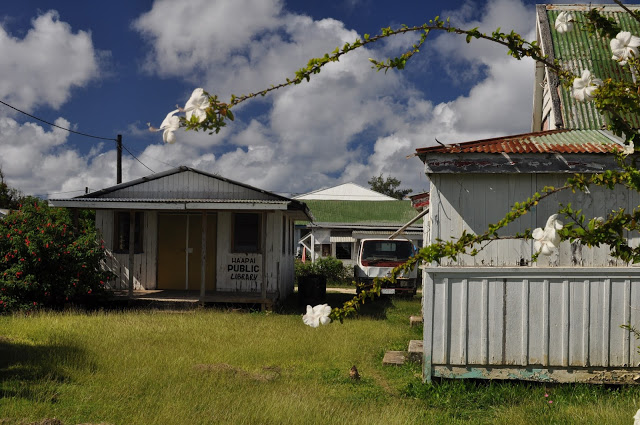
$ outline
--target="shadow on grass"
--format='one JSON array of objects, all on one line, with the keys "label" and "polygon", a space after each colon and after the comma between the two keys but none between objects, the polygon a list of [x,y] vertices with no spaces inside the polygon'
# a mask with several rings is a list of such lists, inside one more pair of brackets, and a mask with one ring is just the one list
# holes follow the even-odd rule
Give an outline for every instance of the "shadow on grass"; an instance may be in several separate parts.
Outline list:
[{"label": "shadow on grass", "polygon": [[56,401],[55,387],[59,385],[70,381],[69,369],[86,369],[94,367],[88,359],[84,350],[66,341],[62,343],[34,345],[22,343],[5,337],[0,336],[0,398],[24,398],[36,401]]},{"label": "shadow on grass", "polygon": [[[360,305],[359,316],[379,320],[383,320],[387,319],[387,310],[394,305],[390,298],[382,296],[373,300],[367,299],[364,305]],[[300,304],[297,292],[287,298],[283,304],[278,308],[278,313],[282,314],[297,315],[306,313],[306,304]],[[319,302],[329,304],[332,308],[341,307],[347,301],[352,300],[355,294],[343,293],[331,293],[327,292],[324,300]]]}]

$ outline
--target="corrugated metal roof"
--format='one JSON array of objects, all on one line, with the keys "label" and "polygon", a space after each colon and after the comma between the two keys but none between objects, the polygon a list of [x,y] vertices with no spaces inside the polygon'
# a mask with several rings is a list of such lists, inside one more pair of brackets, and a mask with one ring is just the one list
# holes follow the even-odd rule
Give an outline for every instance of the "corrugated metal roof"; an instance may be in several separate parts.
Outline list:
[{"label": "corrugated metal roof", "polygon": [[[612,53],[610,49],[610,39],[591,34],[577,26],[571,31],[561,34],[556,31],[554,25],[556,18],[561,11],[570,11],[576,21],[581,22],[587,22],[586,13],[593,8],[597,8],[602,15],[607,18],[613,18],[619,25],[621,29],[640,36],[640,23],[618,6],[614,5],[546,5],[548,21],[550,25],[553,54],[563,68],[568,69],[577,75],[581,74],[582,70],[590,70],[592,75],[603,80],[610,78],[617,80],[627,79],[632,80],[630,74],[612,58]],[[582,129],[599,129],[604,128],[605,120],[595,108],[594,102],[579,102],[572,97],[570,90],[560,86],[559,89],[562,106],[561,110],[565,128]],[[631,117],[631,123],[636,128],[640,127],[640,117]],[[639,6],[627,6],[633,10],[638,10]]]},{"label": "corrugated metal roof", "polygon": [[552,130],[543,132],[523,134],[441,146],[436,146],[417,149],[415,153],[419,156],[430,153],[468,153],[475,152],[482,153],[513,154],[536,153],[572,153],[605,154],[622,148],[620,139],[605,131],[589,130]]},{"label": "corrugated metal roof", "polygon": [[403,225],[416,216],[417,212],[411,205],[411,201],[345,201],[323,200],[306,200],[307,206],[315,218],[314,221],[324,223],[363,224],[381,225],[398,224]]}]

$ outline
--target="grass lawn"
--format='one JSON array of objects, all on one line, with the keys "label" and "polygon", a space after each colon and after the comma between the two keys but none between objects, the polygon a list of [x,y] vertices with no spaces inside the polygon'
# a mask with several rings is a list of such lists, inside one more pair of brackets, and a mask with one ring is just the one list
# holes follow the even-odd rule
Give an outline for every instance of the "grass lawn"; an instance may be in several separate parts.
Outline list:
[{"label": "grass lawn", "polygon": [[[30,316],[0,316],[0,424],[45,424],[47,418],[57,418],[64,424],[305,424],[452,424],[459,423],[490,424],[632,424],[632,416],[640,406],[640,389],[633,387],[613,387],[578,385],[555,386],[521,383],[444,381],[430,385],[421,384],[420,366],[384,367],[380,363],[385,350],[405,350],[409,340],[421,338],[421,329],[408,327],[408,316],[420,311],[420,299],[380,301],[367,307],[360,318],[315,329],[305,326],[294,308],[277,313],[251,313],[209,309],[181,312],[148,311],[84,313],[41,313]],[[348,294],[328,294],[330,304],[338,306]],[[362,380],[351,381],[348,370],[356,364]]]}]

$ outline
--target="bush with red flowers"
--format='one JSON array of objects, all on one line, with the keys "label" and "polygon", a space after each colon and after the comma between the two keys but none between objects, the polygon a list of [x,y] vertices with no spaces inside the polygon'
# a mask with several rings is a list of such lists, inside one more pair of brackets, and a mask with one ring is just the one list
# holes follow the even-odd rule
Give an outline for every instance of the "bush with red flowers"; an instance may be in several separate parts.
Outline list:
[{"label": "bush with red flowers", "polygon": [[67,304],[85,304],[105,292],[104,285],[109,279],[109,274],[99,266],[105,257],[98,234],[88,220],[82,220],[78,230],[74,230],[73,222],[67,209],[49,207],[46,202],[33,198],[26,198],[18,210],[13,211],[0,221],[0,313],[41,308],[60,308]]}]

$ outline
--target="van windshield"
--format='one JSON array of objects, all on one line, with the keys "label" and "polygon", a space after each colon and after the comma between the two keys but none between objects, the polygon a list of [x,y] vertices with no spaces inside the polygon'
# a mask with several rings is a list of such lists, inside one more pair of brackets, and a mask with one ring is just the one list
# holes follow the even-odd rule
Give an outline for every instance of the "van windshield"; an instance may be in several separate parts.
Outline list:
[{"label": "van windshield", "polygon": [[412,243],[408,241],[378,240],[363,241],[361,261],[364,265],[364,262],[371,263],[379,261],[392,261],[405,262],[414,253],[414,247]]}]

